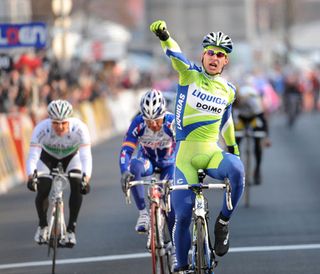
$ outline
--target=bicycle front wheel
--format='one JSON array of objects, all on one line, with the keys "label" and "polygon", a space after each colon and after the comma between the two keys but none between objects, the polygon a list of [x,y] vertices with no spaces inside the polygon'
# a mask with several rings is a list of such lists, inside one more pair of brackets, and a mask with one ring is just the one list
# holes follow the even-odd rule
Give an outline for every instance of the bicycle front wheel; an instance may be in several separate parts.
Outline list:
[{"label": "bicycle front wheel", "polygon": [[169,261],[170,259],[168,254],[166,251],[164,244],[164,237],[163,233],[164,233],[162,225],[159,223],[165,221],[165,216],[162,215],[161,210],[156,203],[152,203],[151,208],[150,219],[150,231],[149,231],[151,255],[152,259],[152,274],[169,274],[171,273]]},{"label": "bicycle front wheel", "polygon": [[204,223],[202,219],[198,218],[196,221],[196,264],[195,273],[198,274],[204,274],[211,273],[206,271],[209,268],[206,262],[205,253],[205,234]]},{"label": "bicycle front wheel", "polygon": [[49,247],[48,245],[49,251],[51,247],[53,253],[52,256],[52,274],[55,274],[56,260],[57,255],[57,251],[59,236],[59,223],[58,221],[60,213],[60,208],[58,203],[56,203],[55,206],[55,208],[53,212],[53,224],[52,228],[51,233],[49,236]]}]

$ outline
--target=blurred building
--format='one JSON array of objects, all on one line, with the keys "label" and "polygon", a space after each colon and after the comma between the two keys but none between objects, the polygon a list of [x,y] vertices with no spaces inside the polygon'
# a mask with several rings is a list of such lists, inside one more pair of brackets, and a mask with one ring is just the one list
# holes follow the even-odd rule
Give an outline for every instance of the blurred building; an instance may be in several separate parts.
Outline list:
[{"label": "blurred building", "polygon": [[[115,25],[121,26],[130,32],[131,41],[127,44],[130,50],[139,51],[147,51],[161,55],[158,43],[149,32],[149,24],[156,19],[163,19],[167,21],[170,31],[190,58],[198,58],[201,51],[201,42],[204,35],[209,32],[220,30],[230,35],[236,44],[236,49],[232,57],[234,62],[250,62],[250,59],[264,63],[281,62],[288,62],[291,52],[319,51],[320,40],[315,33],[320,24],[318,12],[320,8],[320,0],[171,0],[72,0],[73,6],[70,16],[72,29],[77,28],[79,42],[86,40],[93,33],[102,36],[103,29],[96,29],[92,27],[90,22],[110,22]],[[46,22],[49,26],[53,26],[56,18],[52,11],[51,5],[52,0],[0,0],[0,22],[11,22],[40,21]],[[55,36],[56,32],[52,32],[51,37]]]},{"label": "blurred building", "polygon": [[12,23],[29,22],[31,18],[32,14],[31,0],[0,0],[0,23]]},{"label": "blurred building", "polygon": [[[308,29],[320,23],[318,12],[320,9],[320,0],[199,0],[195,1],[191,0],[146,0],[146,22],[149,23],[157,19],[164,19],[168,24],[170,30],[188,56],[197,58],[201,49],[201,42],[204,35],[209,32],[220,30],[230,35],[235,43],[235,51],[233,55],[234,61],[243,62],[252,61],[265,63],[269,64],[275,62],[288,62],[288,55],[291,51],[304,49],[307,50],[319,50],[319,44],[315,40],[315,35],[311,35]],[[149,34],[146,39],[154,51],[158,52],[157,43]],[[299,35],[295,35],[297,27],[299,30]],[[250,57],[247,52],[251,53]]]}]

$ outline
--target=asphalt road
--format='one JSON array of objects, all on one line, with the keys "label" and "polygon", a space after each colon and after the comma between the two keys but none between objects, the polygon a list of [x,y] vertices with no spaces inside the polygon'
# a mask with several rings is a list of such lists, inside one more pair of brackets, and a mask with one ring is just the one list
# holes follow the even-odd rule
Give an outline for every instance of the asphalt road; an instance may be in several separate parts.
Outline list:
[{"label": "asphalt road", "polygon": [[[231,248],[229,253],[220,259],[215,274],[264,274],[268,273],[283,274],[305,273],[312,274],[320,274],[320,204],[319,200],[320,186],[319,180],[320,168],[319,154],[320,126],[320,114],[305,114],[291,131],[286,128],[282,115],[276,115],[272,118],[271,129],[273,146],[265,151],[265,157],[263,165],[263,185],[251,188],[251,208],[245,208],[242,201],[231,221]],[[57,274],[151,274],[150,258],[145,248],[146,236],[135,234],[134,227],[137,215],[134,205],[126,205],[119,184],[118,154],[122,138],[116,137],[93,148],[94,167],[92,192],[84,198],[78,222],[77,235],[78,244],[72,249],[59,249]],[[19,185],[0,198],[0,274],[41,274],[50,273],[50,262],[46,247],[36,245],[33,241],[37,220],[34,204],[35,194],[28,191],[24,185]],[[210,198],[210,213],[212,226],[221,205],[221,193],[214,193]]]}]

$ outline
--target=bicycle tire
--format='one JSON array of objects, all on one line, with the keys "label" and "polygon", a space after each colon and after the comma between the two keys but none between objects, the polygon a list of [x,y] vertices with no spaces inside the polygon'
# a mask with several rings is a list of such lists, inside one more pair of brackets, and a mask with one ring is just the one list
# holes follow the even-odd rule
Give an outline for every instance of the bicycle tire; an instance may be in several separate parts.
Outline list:
[{"label": "bicycle tire", "polygon": [[205,270],[209,268],[208,267],[206,263],[204,251],[205,245],[204,247],[205,242],[205,238],[204,225],[203,220],[200,218],[199,217],[196,221],[196,233],[197,237],[196,242],[196,263],[195,274],[205,274],[209,273]]},{"label": "bicycle tire", "polygon": [[151,225],[150,232],[150,246],[151,250],[152,266],[152,273],[155,274],[166,274],[170,273],[170,267],[168,263],[168,262],[170,258],[169,258],[167,253],[161,254],[162,253],[164,249],[161,250],[160,235],[160,230],[159,226],[158,219],[160,213],[160,209],[156,203],[152,203],[151,206],[151,214],[150,227]]},{"label": "bicycle tire", "polygon": [[54,221],[51,233],[49,240],[49,248],[52,248],[53,252],[52,257],[52,274],[55,274],[56,263],[57,251],[59,237],[59,233],[58,220],[60,213],[59,214],[60,208],[58,203],[55,204]]}]

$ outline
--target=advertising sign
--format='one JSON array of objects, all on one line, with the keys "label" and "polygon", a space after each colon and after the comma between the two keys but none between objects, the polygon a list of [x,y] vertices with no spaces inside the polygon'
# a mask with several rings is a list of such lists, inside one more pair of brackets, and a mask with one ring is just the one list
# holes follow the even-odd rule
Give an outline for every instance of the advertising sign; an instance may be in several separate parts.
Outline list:
[{"label": "advertising sign", "polygon": [[46,24],[41,22],[37,23],[13,24],[0,24],[0,48],[24,47],[42,48],[46,46],[47,36],[47,28]]}]

